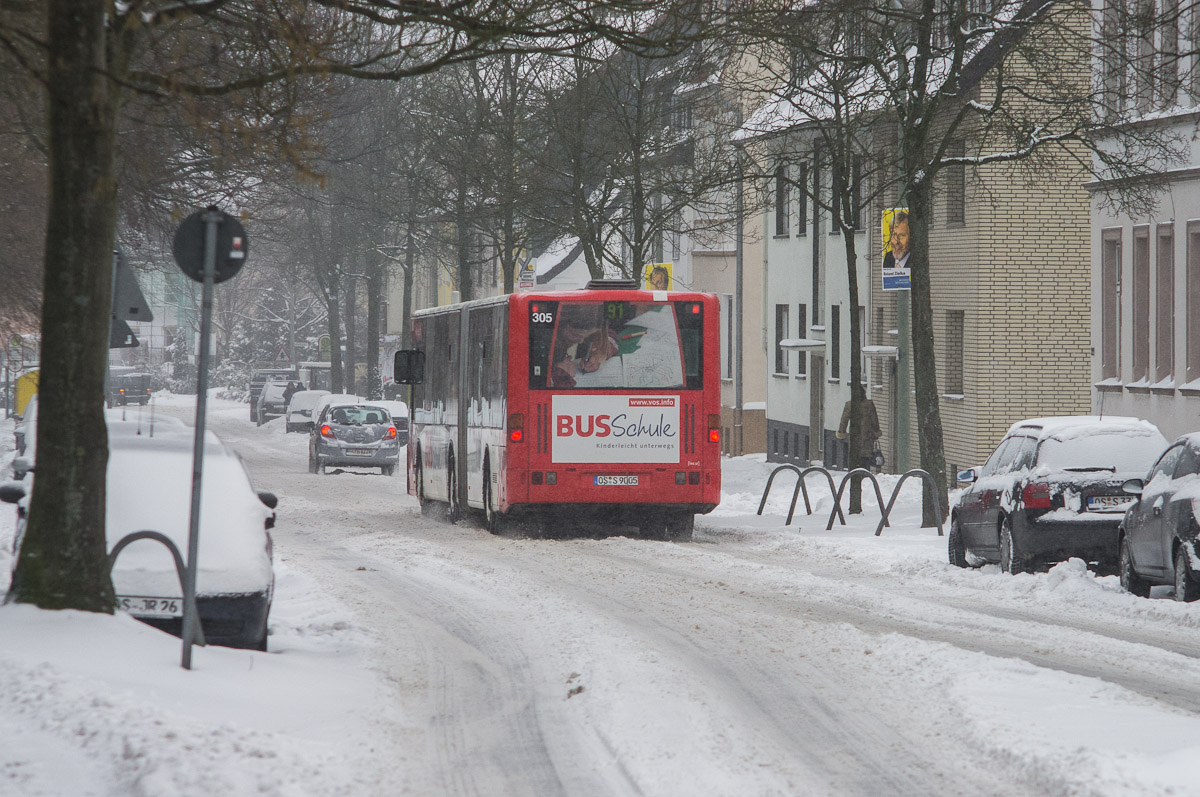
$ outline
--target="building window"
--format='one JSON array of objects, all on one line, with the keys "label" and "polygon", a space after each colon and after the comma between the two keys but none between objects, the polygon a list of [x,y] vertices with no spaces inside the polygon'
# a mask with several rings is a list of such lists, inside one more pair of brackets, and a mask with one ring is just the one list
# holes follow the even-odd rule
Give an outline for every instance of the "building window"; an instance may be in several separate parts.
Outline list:
[{"label": "building window", "polygon": [[788,176],[788,168],[786,164],[778,164],[775,173],[775,236],[788,236],[788,225],[790,194]]},{"label": "building window", "polygon": [[1134,66],[1135,96],[1136,110],[1141,113],[1150,111],[1154,102],[1155,62],[1155,22],[1156,18],[1154,0],[1134,0],[1133,4],[1135,17],[1133,21],[1136,39],[1136,49]]},{"label": "building window", "polygon": [[[805,304],[797,304],[798,335],[802,338],[807,338],[807,308]],[[803,349],[798,352],[798,367],[797,374],[802,375],[807,375],[807,361],[808,355]]]},{"label": "building window", "polygon": [[[821,152],[818,148],[813,153],[811,172],[811,186],[810,195],[813,199],[811,210],[811,225],[814,238],[819,234],[820,220],[820,203],[822,179],[821,172]],[[815,253],[811,263],[812,280],[813,316],[808,322],[813,326],[818,326],[821,322],[819,311],[822,304],[822,283],[821,260]]]},{"label": "building window", "polygon": [[[966,166],[961,164],[948,166],[945,171],[946,225],[958,225],[965,224]],[[956,157],[960,158],[965,156],[965,146],[962,141],[952,142],[948,149],[947,154],[951,157]]]},{"label": "building window", "polygon": [[840,378],[840,305],[831,305],[830,310],[830,326],[827,345],[830,353],[830,378],[836,380]]},{"label": "building window", "polygon": [[776,308],[775,343],[775,374],[786,375],[788,371],[787,364],[787,351],[781,347],[781,342],[788,337],[788,305],[779,303]]},{"label": "building window", "polygon": [[1179,63],[1179,26],[1180,10],[1178,0],[1162,0],[1160,40],[1161,44],[1160,63],[1157,70],[1158,74],[1161,107],[1168,108],[1177,103],[1179,90],[1181,85]]},{"label": "building window", "polygon": [[1150,322],[1149,310],[1150,301],[1150,255],[1149,228],[1145,226],[1133,228],[1133,253],[1132,290],[1133,294],[1132,323],[1133,345],[1132,349],[1133,365],[1132,379],[1136,382],[1147,380],[1149,373]]},{"label": "building window", "polygon": [[1188,222],[1186,293],[1186,381],[1200,380],[1200,222]]},{"label": "building window", "polygon": [[1200,14],[1193,8],[1189,29],[1190,33],[1188,45],[1184,49],[1190,51],[1191,56],[1189,73],[1190,73],[1189,90],[1193,104],[1200,100],[1200,47],[1196,46],[1200,43]]},{"label": "building window", "polygon": [[804,237],[807,233],[808,215],[808,162],[803,162],[798,165],[798,169],[797,184],[799,188],[797,200],[798,204],[797,214],[798,218],[797,229],[797,234]]},{"label": "building window", "polygon": [[[1103,379],[1120,379],[1120,349],[1121,329],[1120,306],[1122,241],[1120,229],[1110,229],[1102,232],[1101,295],[1101,350]],[[1189,227],[1189,247],[1194,236],[1197,246],[1196,256],[1200,259],[1200,229],[1193,235]],[[1193,255],[1189,249],[1189,260]]]},{"label": "building window", "polygon": [[733,295],[724,293],[721,297],[721,350],[722,354],[721,375],[723,379],[733,379],[733,373]]},{"label": "building window", "polygon": [[952,395],[962,395],[964,391],[964,337],[965,311],[947,311],[946,318],[945,352],[944,356],[946,385],[945,392]]},{"label": "building window", "polygon": [[1156,272],[1155,286],[1156,300],[1155,380],[1160,382],[1171,377],[1174,371],[1174,237],[1172,224],[1161,224],[1157,229]]}]

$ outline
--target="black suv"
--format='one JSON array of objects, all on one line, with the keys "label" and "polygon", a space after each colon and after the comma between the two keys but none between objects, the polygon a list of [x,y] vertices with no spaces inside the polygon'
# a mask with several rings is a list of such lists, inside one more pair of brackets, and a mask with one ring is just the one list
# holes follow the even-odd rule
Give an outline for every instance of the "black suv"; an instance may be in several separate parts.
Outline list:
[{"label": "black suv", "polygon": [[1118,525],[1132,498],[1122,488],[1127,480],[1143,474],[1168,443],[1153,423],[1132,418],[1116,417],[1070,416],[1027,420],[1014,424],[981,469],[970,469],[958,474],[958,482],[969,482],[950,511],[949,561],[962,568],[996,561],[1007,574],[1035,570],[1076,556],[1105,570],[1116,568],[1118,556]]},{"label": "black suv", "polygon": [[259,421],[258,410],[258,400],[265,384],[271,381],[281,381],[286,382],[299,379],[299,372],[293,368],[259,368],[252,371],[248,387],[250,407],[250,421],[255,422]]},{"label": "black suv", "polygon": [[1124,485],[1125,492],[1136,497],[1135,502],[1126,512],[1119,531],[1120,549],[1119,572],[1122,587],[1136,595],[1148,598],[1151,584],[1174,584],[1176,600],[1191,602],[1200,598],[1200,580],[1197,576],[1197,537],[1200,532],[1197,521],[1200,511],[1200,433],[1194,433],[1180,438],[1167,449],[1149,471],[1145,478],[1132,479]]}]

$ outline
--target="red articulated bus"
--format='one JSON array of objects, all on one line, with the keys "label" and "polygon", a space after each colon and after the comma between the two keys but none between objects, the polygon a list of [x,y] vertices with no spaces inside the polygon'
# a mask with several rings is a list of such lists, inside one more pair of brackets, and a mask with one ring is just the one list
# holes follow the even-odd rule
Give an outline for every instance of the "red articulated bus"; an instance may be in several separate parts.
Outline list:
[{"label": "red articulated bus", "polygon": [[413,349],[396,353],[395,381],[413,385],[407,466],[408,492],[419,499],[423,511],[440,502],[452,520],[466,507],[483,511],[489,528],[498,534],[512,520],[570,531],[572,520],[638,527],[641,536],[657,539],[690,540],[695,514],[711,512],[720,498],[719,304],[712,294],[639,290],[635,280],[594,281],[578,291],[526,292],[419,311],[412,320]]}]

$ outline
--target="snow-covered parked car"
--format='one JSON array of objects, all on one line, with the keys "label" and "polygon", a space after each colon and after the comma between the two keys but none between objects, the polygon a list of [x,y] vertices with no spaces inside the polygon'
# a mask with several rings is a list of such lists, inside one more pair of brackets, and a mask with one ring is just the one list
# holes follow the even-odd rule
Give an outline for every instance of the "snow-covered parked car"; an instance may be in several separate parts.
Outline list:
[{"label": "snow-covered parked car", "polygon": [[1125,492],[1133,496],[1133,504],[1127,509],[1119,530],[1119,574],[1122,587],[1136,595],[1148,598],[1151,584],[1170,584],[1175,586],[1175,600],[1190,602],[1200,599],[1200,571],[1197,544],[1200,531],[1200,432],[1180,437],[1159,458],[1144,478],[1132,479],[1124,485]]},{"label": "snow-covered parked car", "polygon": [[1033,570],[1074,557],[1096,564],[1100,570],[1115,570],[1118,558],[1118,526],[1133,497],[1122,490],[1126,481],[1143,475],[1168,444],[1161,432],[1148,421],[1125,417],[1070,416],[1032,419],[1015,423],[983,466],[958,473],[958,481],[968,483],[951,510],[951,527],[948,542],[950,563],[962,567],[996,561],[1007,574]]},{"label": "snow-covered parked car", "polygon": [[310,473],[325,473],[328,467],[379,467],[383,475],[393,475],[399,463],[398,433],[387,408],[370,403],[337,403],[326,406],[316,420],[310,435],[308,467]]},{"label": "snow-covered parked car", "polygon": [[320,390],[306,390],[294,393],[288,403],[286,415],[286,433],[311,431],[314,410],[324,397],[330,395],[330,391]]},{"label": "snow-covered parked car", "polygon": [[[274,526],[276,497],[268,492],[256,492],[241,458],[210,432],[206,436],[197,565],[197,607],[207,643],[265,650],[274,582],[270,528]],[[106,412],[110,450],[107,474],[106,544],[109,551],[129,533],[146,530],[163,533],[187,560],[193,457],[193,429],[173,420],[150,422],[144,418],[121,419],[121,411]],[[179,636],[182,629],[182,590],[170,550],[156,540],[137,540],[120,552],[111,573],[120,608],[149,624]],[[23,536],[31,479],[6,484],[0,499],[18,505],[17,547]]]}]

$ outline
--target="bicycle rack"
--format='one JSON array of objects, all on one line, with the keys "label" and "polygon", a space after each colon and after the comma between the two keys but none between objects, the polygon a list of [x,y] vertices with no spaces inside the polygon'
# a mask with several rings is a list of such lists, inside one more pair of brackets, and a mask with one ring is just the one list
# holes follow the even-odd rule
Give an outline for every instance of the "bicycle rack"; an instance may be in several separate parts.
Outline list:
[{"label": "bicycle rack", "polygon": [[[846,485],[855,474],[861,474],[870,479],[873,484],[879,508],[886,524],[886,513],[884,513],[884,504],[880,487],[874,473],[864,468],[855,468],[847,473],[843,478],[834,495],[835,508],[830,515],[826,530],[832,530],[835,517],[841,513],[840,502]],[[845,525],[844,516],[841,525]]]},{"label": "bicycle rack", "polygon": [[[804,478],[809,474],[815,472],[823,473],[827,477],[832,494],[835,490],[833,478],[829,471],[819,466],[811,466],[803,470],[794,465],[784,464],[775,468],[770,475],[757,511],[757,515],[762,515],[764,507],[774,480],[779,471],[790,470],[798,474],[798,481],[793,493],[785,525],[791,525],[799,495],[803,493],[806,509],[806,514],[810,515],[813,513]],[[835,505],[835,512],[841,519],[843,525],[845,525],[845,520],[839,505]]]},{"label": "bicycle rack", "polygon": [[[794,490],[785,525],[791,524],[799,495],[803,493],[807,514],[812,515],[812,507],[805,483],[805,477],[812,472],[822,472],[828,479],[834,503],[826,529],[831,531],[836,517],[846,526],[845,517],[840,504],[847,482],[857,474],[871,479],[881,511],[881,517],[874,536],[880,536],[884,527],[890,526],[889,517],[904,482],[914,476],[919,476],[936,494],[936,483],[929,473],[921,469],[912,469],[903,474],[897,482],[885,507],[882,498],[882,492],[875,474],[866,469],[856,468],[847,473],[836,488],[831,472],[821,466],[812,466],[803,470],[792,464],[784,464],[775,468],[770,474],[757,511],[758,516],[762,514],[776,475],[787,469],[798,474],[798,481]],[[935,499],[934,508],[939,536],[944,536],[943,521],[939,503]]]},{"label": "bicycle rack", "polygon": [[[888,518],[901,488],[904,482],[912,476],[920,476],[936,496],[937,486],[931,474],[921,469],[912,469],[903,474],[896,485],[874,535],[880,536],[885,525],[889,525]],[[940,503],[936,498],[933,502],[938,531],[938,536],[944,536],[942,515],[940,509]]]},{"label": "bicycle rack", "polygon": [[184,597],[185,612],[190,612],[198,621],[194,624],[195,634],[192,643],[201,646],[206,644],[198,617],[194,594],[189,595],[185,587],[185,567],[182,556],[174,543],[165,535],[156,531],[144,530],[127,534],[117,542],[108,556],[108,567],[110,575],[118,556],[129,544],[142,539],[151,539],[161,542],[169,549],[172,554]]}]

